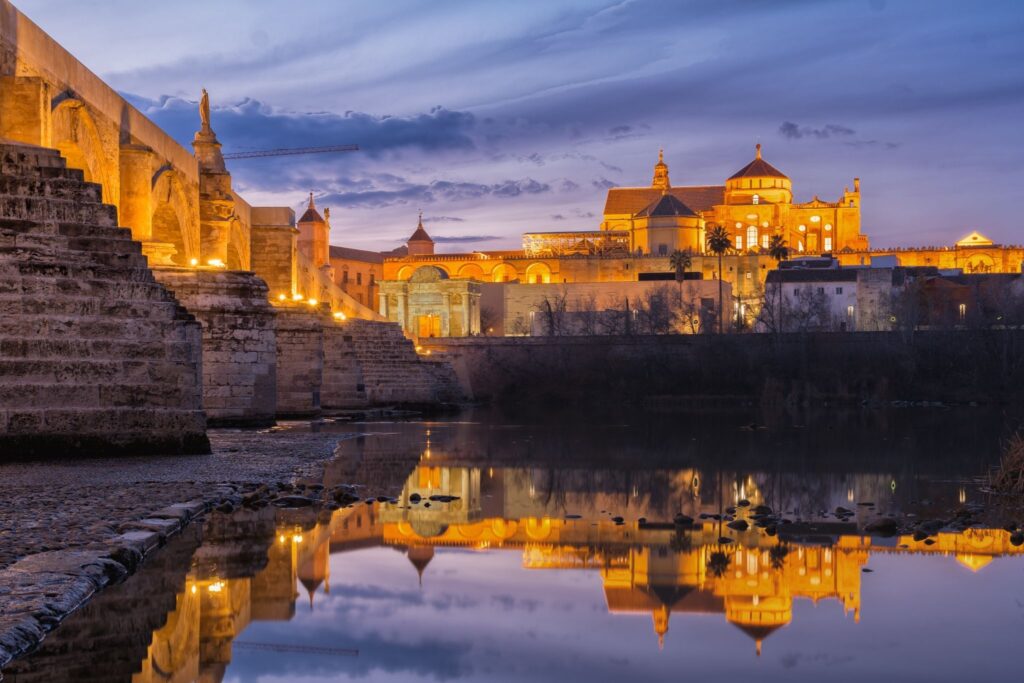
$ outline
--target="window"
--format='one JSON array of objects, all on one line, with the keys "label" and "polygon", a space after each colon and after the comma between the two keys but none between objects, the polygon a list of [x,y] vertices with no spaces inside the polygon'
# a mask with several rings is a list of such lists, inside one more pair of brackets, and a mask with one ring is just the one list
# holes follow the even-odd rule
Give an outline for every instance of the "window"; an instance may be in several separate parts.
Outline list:
[{"label": "window", "polygon": [[767,249],[769,248],[770,239],[768,234],[764,234],[761,238],[761,244],[762,248]]},{"label": "window", "polygon": [[746,274],[745,272],[745,278],[749,280],[752,279],[752,274],[751,272],[747,272]]},{"label": "window", "polygon": [[838,296],[839,295],[843,293],[843,287],[837,287],[835,288],[835,292]]},{"label": "window", "polygon": [[743,237],[739,235],[737,235],[735,239],[736,249],[738,250],[742,250],[743,246]]},{"label": "window", "polygon": [[854,306],[852,305],[848,305],[847,308],[847,316],[851,318],[854,316]]},{"label": "window", "polygon": [[814,215],[816,216],[812,216],[811,215],[810,222],[815,223],[817,223],[821,220],[820,216]]},{"label": "window", "polygon": [[798,252],[804,252],[805,250],[804,244],[803,240],[798,240],[797,246],[798,248]]},{"label": "window", "polygon": [[372,288],[375,284],[375,275],[371,272],[369,275],[369,286]]},{"label": "window", "polygon": [[825,290],[825,288],[823,287],[818,287],[817,289],[817,293],[822,294],[824,294]]},{"label": "window", "polygon": [[759,196],[758,194],[754,194],[752,199],[752,203],[756,205],[759,204]]},{"label": "window", "polygon": [[348,284],[349,280],[349,274],[348,270],[344,270],[343,272],[343,276],[342,278],[343,284]]},{"label": "window", "polygon": [[827,222],[824,226],[824,230],[827,232],[832,230],[832,225],[828,223]]},{"label": "window", "polygon": [[806,225],[801,224],[800,226],[799,224],[798,230],[801,232],[805,232],[806,230]]},{"label": "window", "polygon": [[965,318],[966,314],[966,304],[962,303],[960,304],[959,305],[959,316],[962,321]]},{"label": "window", "polygon": [[356,276],[356,284],[361,286],[362,282],[362,273],[357,271]]},{"label": "window", "polygon": [[832,251],[832,236],[825,236],[824,241],[824,249],[827,253]]},{"label": "window", "polygon": [[747,229],[747,234],[746,241],[749,248],[756,247],[758,240],[758,231],[756,227],[751,225]]},{"label": "window", "polygon": [[668,251],[668,245],[666,244],[659,244],[658,249],[658,251],[659,255],[663,256],[667,255]]}]

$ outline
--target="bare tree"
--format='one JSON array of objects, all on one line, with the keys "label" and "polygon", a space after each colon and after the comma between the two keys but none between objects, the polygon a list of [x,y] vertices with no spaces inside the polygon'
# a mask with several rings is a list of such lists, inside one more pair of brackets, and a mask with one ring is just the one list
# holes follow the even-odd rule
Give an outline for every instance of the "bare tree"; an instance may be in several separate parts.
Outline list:
[{"label": "bare tree", "polygon": [[539,304],[539,310],[544,332],[548,336],[559,336],[565,334],[567,305],[567,294],[565,290],[551,295],[545,295]]}]

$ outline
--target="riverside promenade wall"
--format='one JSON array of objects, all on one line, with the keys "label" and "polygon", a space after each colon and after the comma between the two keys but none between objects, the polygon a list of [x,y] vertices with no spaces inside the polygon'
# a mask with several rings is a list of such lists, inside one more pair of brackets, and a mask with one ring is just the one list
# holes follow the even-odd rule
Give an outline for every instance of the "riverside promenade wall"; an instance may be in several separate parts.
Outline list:
[{"label": "riverside promenade wall", "polygon": [[1024,394],[1024,329],[898,333],[769,334],[678,336],[521,337],[438,339],[421,340],[422,347],[451,362],[465,390],[476,398],[515,407],[571,404],[608,407],[664,407],[745,401],[792,402],[936,401],[985,403],[1020,400]]}]

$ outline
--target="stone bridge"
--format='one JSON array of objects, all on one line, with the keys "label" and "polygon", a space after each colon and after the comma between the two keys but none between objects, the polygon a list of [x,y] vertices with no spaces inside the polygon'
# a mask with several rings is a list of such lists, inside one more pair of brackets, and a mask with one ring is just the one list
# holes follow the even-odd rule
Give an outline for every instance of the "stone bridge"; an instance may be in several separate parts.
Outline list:
[{"label": "stone bridge", "polygon": [[[116,441],[118,449],[192,450],[203,447],[202,415],[219,424],[267,425],[278,415],[317,415],[323,407],[355,408],[378,403],[431,403],[454,395],[450,369],[419,357],[398,329],[336,286],[328,260],[302,240],[291,207],[253,207],[234,190],[211,119],[208,95],[203,91],[192,151],[186,150],[5,0],[0,0],[0,152],[3,163],[0,209],[0,444],[16,445],[24,453],[97,448]],[[84,422],[66,411],[68,392],[94,416]],[[185,308],[153,318],[154,306],[163,311],[171,301]],[[56,331],[76,344],[52,345]],[[187,390],[192,377],[201,377],[201,392]],[[151,345],[144,358],[133,357],[143,343]],[[82,440],[76,431],[90,426],[90,437]],[[330,224],[322,223],[320,235],[327,240]],[[159,419],[165,413],[181,413],[174,420]],[[189,332],[197,320],[202,335]]]}]

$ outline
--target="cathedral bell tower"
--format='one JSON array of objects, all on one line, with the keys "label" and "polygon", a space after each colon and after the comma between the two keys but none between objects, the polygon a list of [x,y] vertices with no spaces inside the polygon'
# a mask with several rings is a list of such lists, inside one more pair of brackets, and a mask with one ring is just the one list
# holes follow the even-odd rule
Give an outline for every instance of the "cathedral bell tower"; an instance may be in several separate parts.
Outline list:
[{"label": "cathedral bell tower", "polygon": [[654,168],[654,173],[652,183],[652,188],[659,189],[665,192],[671,189],[668,166],[664,161],[662,148],[659,152],[658,161]]}]

